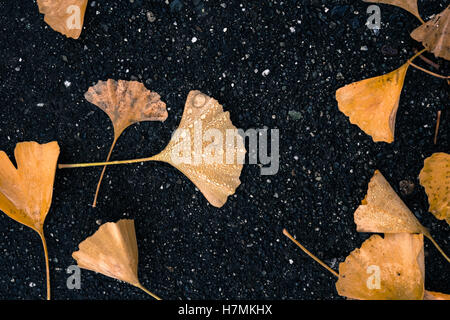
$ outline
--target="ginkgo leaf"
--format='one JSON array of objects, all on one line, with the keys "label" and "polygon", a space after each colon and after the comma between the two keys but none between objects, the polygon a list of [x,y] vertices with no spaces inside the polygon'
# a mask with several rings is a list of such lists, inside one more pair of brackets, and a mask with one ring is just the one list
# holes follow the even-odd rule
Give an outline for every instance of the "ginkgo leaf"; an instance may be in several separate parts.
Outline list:
[{"label": "ginkgo leaf", "polygon": [[444,294],[444,293],[428,291],[426,289],[424,296],[424,300],[450,300],[450,295],[448,294]]},{"label": "ginkgo leaf", "polygon": [[441,57],[450,61],[450,6],[449,5],[444,11],[437,15],[431,20],[415,29],[411,34],[411,37],[417,41],[421,42],[426,49],[431,52],[437,57]]},{"label": "ginkgo leaf", "polygon": [[406,73],[410,64],[408,62],[399,68],[389,73],[384,75],[355,82],[338,89],[336,92],[336,98],[339,110],[349,117],[351,123],[356,125],[367,134],[371,136],[374,142],[378,142],[383,141],[389,143],[394,141],[395,124],[397,111]]},{"label": "ginkgo leaf", "polygon": [[420,183],[423,186],[428,197],[429,206],[429,210],[437,219],[444,220],[450,225],[450,201],[449,197],[450,191],[450,155],[446,153],[434,153],[433,155],[424,160],[424,166],[419,175]]},{"label": "ginkgo leaf", "polygon": [[[114,139],[107,157],[106,161],[109,161],[114,147],[118,139],[124,130],[129,126],[138,122],[147,121],[166,121],[168,114],[166,108],[166,104],[160,100],[159,93],[148,91],[142,83],[135,81],[127,81],[121,80],[117,81],[110,79],[106,81],[100,81],[94,86],[89,88],[85,95],[86,100],[97,106],[107,114],[113,123],[114,131]],[[106,166],[104,166],[98,182],[93,204],[94,208],[96,205],[98,194]]]},{"label": "ginkgo leaf", "polygon": [[16,144],[15,153],[15,157],[17,165],[17,170],[4,151],[0,151],[0,210],[16,221],[36,231],[39,235],[42,241],[44,249],[46,263],[47,283],[47,299],[50,299],[50,287],[49,268],[47,247],[44,235],[44,222],[51,205],[53,190],[53,186],[59,150],[58,142],[54,141],[43,145],[33,142],[24,142]]},{"label": "ginkgo leaf", "polygon": [[160,298],[150,292],[142,286],[138,278],[138,249],[135,231],[134,220],[124,219],[114,223],[110,222],[102,225],[99,228],[94,234],[83,241],[79,245],[79,250],[73,253],[72,257],[76,260],[79,267],[99,273],[128,283],[144,291],[156,299],[160,300]]},{"label": "ginkgo leaf", "polygon": [[380,172],[376,170],[369,183],[366,197],[362,201],[361,205],[357,209],[354,214],[354,220],[357,227],[357,231],[362,232],[367,232],[391,234],[396,233],[422,233],[432,242],[444,257],[450,262],[450,260],[447,256],[434,240],[428,230],[423,226],[420,223],[414,215],[400,198]]},{"label": "ginkgo leaf", "polygon": [[[191,91],[187,98],[182,118],[177,131],[181,135],[174,134],[170,142],[161,153],[153,157],[154,160],[167,162],[175,167],[188,177],[197,187],[211,204],[217,207],[224,206],[228,196],[232,195],[240,184],[239,177],[243,167],[241,160],[246,152],[243,139],[237,132],[237,128],[231,122],[229,112],[224,112],[218,101],[198,91]],[[186,151],[181,157],[188,157],[177,162],[178,152]],[[233,135],[233,141],[224,141],[228,134]],[[210,133],[212,139],[204,138]],[[227,155],[231,155],[233,159],[227,160]]]},{"label": "ginkgo leaf", "polygon": [[399,7],[409,12],[414,15],[423,23],[423,21],[419,13],[417,4],[417,0],[363,0],[364,2],[375,3],[380,3],[392,5]]},{"label": "ginkgo leaf", "polygon": [[44,21],[54,30],[70,38],[78,39],[81,33],[84,21],[85,12],[88,0],[37,0],[40,13],[44,14]]},{"label": "ginkgo leaf", "polygon": [[365,300],[422,300],[424,296],[424,278],[425,274],[424,265],[423,235],[403,233],[396,234],[386,234],[383,239],[380,235],[373,235],[363,243],[360,249],[355,249],[339,267],[339,278],[336,284],[336,288],[339,295],[354,299]]},{"label": "ginkgo leaf", "polygon": [[340,273],[335,271],[301,245],[287,230],[283,228],[283,234],[296,244],[305,253],[337,278],[336,288],[340,295],[353,299],[374,299],[378,300],[407,299],[439,300],[448,300],[450,295],[424,290],[424,272],[425,274],[423,243],[423,236],[405,233],[391,234],[386,234],[383,240],[379,235],[374,235],[364,242],[360,249],[354,250],[339,267]]},{"label": "ginkgo leaf", "polygon": [[238,132],[237,128],[231,122],[229,112],[224,112],[222,106],[214,99],[198,91],[191,91],[188,96],[182,118],[179,126],[171,140],[162,152],[152,157],[128,160],[80,164],[60,164],[58,168],[71,168],[136,163],[151,161],[160,161],[168,163],[177,168],[191,180],[213,206],[220,207],[226,203],[228,196],[232,195],[240,184],[239,178],[242,170],[245,154],[244,139]]}]

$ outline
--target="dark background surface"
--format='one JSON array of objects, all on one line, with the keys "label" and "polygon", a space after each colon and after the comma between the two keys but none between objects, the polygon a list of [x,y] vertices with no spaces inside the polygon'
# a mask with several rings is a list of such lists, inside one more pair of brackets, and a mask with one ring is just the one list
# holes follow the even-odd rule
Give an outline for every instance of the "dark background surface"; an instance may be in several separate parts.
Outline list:
[{"label": "dark background surface", "polygon": [[[125,218],[135,218],[139,250],[139,276],[142,284],[165,299],[339,299],[334,286],[335,278],[304,254],[281,234],[285,227],[304,245],[336,270],[346,256],[370,235],[356,232],[352,214],[366,194],[367,183],[378,168],[446,252],[450,252],[449,226],[428,213],[427,196],[417,180],[424,159],[434,152],[449,152],[448,110],[443,111],[438,144],[432,145],[437,111],[446,108],[447,84],[412,68],[408,71],[397,117],[396,138],[393,144],[376,143],[338,111],[334,90],[348,83],[392,71],[406,61],[420,45],[408,36],[419,23],[413,15],[392,6],[381,5],[382,28],[378,36],[365,27],[367,3],[360,1],[177,1],[89,1],[81,39],[67,39],[46,25],[34,1],[1,1],[0,6],[0,148],[12,156],[16,142],[31,140],[43,143],[57,139],[61,148],[60,163],[101,161],[105,158],[113,137],[112,125],[105,113],[84,99],[83,94],[95,82],[109,78],[142,81],[146,87],[159,93],[168,106],[169,116],[165,123],[146,122],[132,126],[123,133],[113,154],[113,159],[128,159],[156,154],[166,145],[179,122],[188,92],[196,88],[214,97],[230,111],[233,124],[242,129],[267,127],[280,129],[280,170],[276,176],[261,176],[258,165],[245,165],[241,177],[242,185],[221,209],[213,208],[186,177],[169,165],[153,163],[112,167],[107,170],[96,209],[91,206],[100,168],[57,170],[53,202],[45,227],[51,262],[52,296],[57,299],[147,299],[145,294],[127,284],[87,271],[82,271],[82,290],[67,290],[65,268],[75,263],[71,256],[80,242],[97,230],[98,224]],[[45,265],[40,239],[34,232],[0,213],[0,299],[45,299]],[[426,289],[450,293],[449,265],[426,239]],[[446,1],[418,1],[423,20],[444,9]],[[403,179],[415,184],[411,194],[403,194],[398,186]],[[158,20],[149,23],[147,11],[152,11]],[[295,121],[288,113],[295,110],[302,116]],[[443,65],[439,73],[446,73],[444,61],[428,56]],[[394,48],[393,56],[387,53],[383,46]],[[266,68],[271,72],[266,78],[261,74]]]}]

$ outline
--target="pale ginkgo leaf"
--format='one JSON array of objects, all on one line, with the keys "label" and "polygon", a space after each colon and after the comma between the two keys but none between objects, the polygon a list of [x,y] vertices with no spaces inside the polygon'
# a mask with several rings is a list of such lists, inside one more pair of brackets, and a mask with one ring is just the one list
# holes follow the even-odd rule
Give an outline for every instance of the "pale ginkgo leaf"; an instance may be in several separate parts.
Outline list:
[{"label": "pale ginkgo leaf", "polygon": [[128,283],[140,289],[149,294],[156,299],[161,299],[142,286],[138,278],[138,250],[134,222],[133,220],[124,219],[114,223],[110,222],[102,225],[99,228],[94,234],[83,241],[79,245],[79,250],[73,253],[72,257],[76,260],[79,267],[99,273]]}]

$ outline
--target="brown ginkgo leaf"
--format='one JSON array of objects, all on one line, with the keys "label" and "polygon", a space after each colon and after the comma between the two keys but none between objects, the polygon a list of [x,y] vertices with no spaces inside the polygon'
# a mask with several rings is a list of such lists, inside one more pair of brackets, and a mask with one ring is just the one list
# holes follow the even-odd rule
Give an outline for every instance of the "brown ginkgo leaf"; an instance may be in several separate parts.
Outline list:
[{"label": "brown ginkgo leaf", "polygon": [[367,232],[391,234],[400,233],[419,233],[423,234],[432,241],[432,242],[445,258],[450,262],[449,258],[446,255],[433,239],[428,229],[421,225],[414,215],[400,198],[381,173],[380,171],[376,170],[369,183],[367,193],[361,204],[354,213],[354,220],[357,227],[357,231],[362,232]]},{"label": "brown ginkgo leaf", "polygon": [[421,42],[426,49],[431,52],[437,57],[441,57],[447,60],[450,60],[450,5],[444,11],[437,15],[431,20],[415,29],[411,34],[411,37],[417,41]]},{"label": "brown ginkgo leaf", "polygon": [[40,13],[44,14],[44,21],[54,30],[70,38],[78,39],[81,33],[83,26],[85,12],[88,0],[37,0]]},{"label": "brown ginkgo leaf", "polygon": [[378,3],[387,4],[399,7],[409,12],[417,17],[421,22],[421,23],[425,23],[424,22],[420,16],[418,9],[417,2],[417,0],[362,0],[365,2],[374,3]]},{"label": "brown ginkgo leaf", "polygon": [[72,257],[76,260],[79,267],[85,269],[100,273],[106,276],[126,282],[142,290],[156,299],[160,301],[160,298],[143,287],[138,278],[138,249],[135,231],[134,220],[124,219],[114,223],[110,222],[102,225],[99,228],[94,234],[83,241],[79,245],[79,250],[73,253]]},{"label": "brown ginkgo leaf", "polygon": [[410,64],[408,62],[399,68],[387,74],[355,82],[338,89],[336,92],[336,98],[339,110],[349,117],[350,122],[356,125],[367,134],[371,136],[374,142],[385,142],[390,143],[394,141],[395,124],[397,111],[406,73]]},{"label": "brown ginkgo leaf", "polygon": [[238,132],[237,128],[231,122],[229,112],[224,112],[218,101],[198,91],[191,91],[187,98],[182,118],[178,128],[164,150],[157,155],[147,158],[117,161],[79,164],[60,164],[58,168],[71,168],[121,164],[138,163],[149,161],[160,161],[168,163],[175,167],[189,178],[212,205],[216,207],[221,207],[226,203],[228,196],[232,195],[240,184],[239,178],[242,170],[246,151],[243,138]]},{"label": "brown ginkgo leaf", "polygon": [[449,199],[450,191],[450,154],[444,153],[434,153],[433,155],[424,160],[424,166],[419,174],[420,184],[423,186],[428,197],[429,206],[429,210],[437,219],[444,220],[450,225],[450,197]]},{"label": "brown ginkgo leaf", "polygon": [[384,238],[378,235],[373,235],[362,244],[361,248],[354,250],[339,267],[339,278],[336,284],[336,288],[339,295],[358,300],[422,300],[424,296],[424,279],[425,275],[424,264],[423,235],[404,233],[385,234]]},{"label": "brown ginkgo leaf", "polygon": [[[129,126],[138,122],[147,121],[165,121],[168,115],[165,103],[161,101],[158,93],[147,90],[142,83],[136,81],[114,80],[110,79],[106,81],[100,81],[95,85],[89,88],[85,95],[86,100],[97,106],[107,114],[113,123],[114,131],[114,139],[107,157],[106,161],[109,161],[114,147],[118,139],[124,130]],[[99,179],[93,203],[95,208],[100,187],[106,168],[106,166],[104,166]]]},{"label": "brown ginkgo leaf", "polygon": [[47,287],[47,299],[50,299],[50,283],[48,253],[46,242],[44,235],[44,222],[51,205],[56,167],[60,150],[57,141],[40,145],[36,142],[22,142],[17,144],[15,149],[16,169],[4,151],[0,151],[0,210],[16,221],[32,229],[38,233],[41,239],[44,250],[46,265]]}]

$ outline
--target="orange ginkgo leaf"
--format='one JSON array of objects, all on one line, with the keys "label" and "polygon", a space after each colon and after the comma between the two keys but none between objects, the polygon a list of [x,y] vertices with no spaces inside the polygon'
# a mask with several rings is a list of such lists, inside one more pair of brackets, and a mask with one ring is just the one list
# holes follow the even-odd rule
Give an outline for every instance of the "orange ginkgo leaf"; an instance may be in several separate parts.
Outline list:
[{"label": "orange ginkgo leaf", "polygon": [[374,142],[385,142],[390,143],[394,141],[395,124],[397,111],[406,73],[410,63],[405,63],[402,67],[389,73],[384,75],[355,82],[338,89],[336,92],[336,98],[339,110],[349,117],[351,123],[356,125],[367,134],[371,136]]},{"label": "orange ginkgo leaf", "polygon": [[417,41],[421,42],[425,48],[429,51],[433,53],[437,57],[441,57],[447,60],[450,60],[450,5],[444,11],[437,15],[431,20],[415,29],[411,34],[411,37]]},{"label": "orange ginkgo leaf", "polygon": [[409,12],[417,17],[421,22],[421,23],[425,23],[424,22],[420,16],[418,9],[417,2],[417,0],[363,0],[364,2],[375,3],[380,3],[387,4],[399,7]]},{"label": "orange ginkgo leaf", "polygon": [[424,300],[450,300],[450,295],[448,294],[444,294],[444,293],[428,291],[426,289],[424,296]]},{"label": "orange ginkgo leaf", "polygon": [[355,249],[339,267],[339,278],[336,284],[336,288],[339,295],[354,299],[365,300],[422,300],[424,296],[424,278],[425,274],[424,265],[423,235],[404,233],[397,234],[386,234],[383,239],[380,235],[373,235],[363,243],[360,249]]},{"label": "orange ginkgo leaf", "polygon": [[226,203],[228,196],[232,195],[240,184],[239,178],[243,167],[243,163],[246,151],[243,138],[238,132],[237,128],[231,122],[229,112],[224,112],[218,101],[198,91],[191,91],[188,96],[182,118],[178,128],[166,148],[160,153],[152,157],[139,159],[95,163],[75,164],[61,164],[58,168],[70,168],[120,164],[137,163],[149,161],[160,161],[168,163],[174,166],[189,178],[203,194],[208,201],[214,206],[221,207]]},{"label": "orange ginkgo leaf", "polygon": [[420,184],[423,186],[428,197],[429,206],[429,210],[437,219],[444,220],[450,225],[450,197],[449,199],[450,191],[450,154],[444,153],[434,153],[433,155],[424,160],[424,166],[419,174]]},{"label": "orange ginkgo leaf", "polygon": [[362,201],[361,205],[357,209],[354,214],[354,220],[357,227],[357,231],[362,232],[369,232],[390,234],[401,233],[421,233],[431,240],[432,242],[445,258],[450,262],[449,258],[444,253],[431,236],[430,232],[423,226],[420,223],[414,215],[404,203],[383,176],[380,171],[376,170],[369,183],[366,197]]},{"label": "orange ginkgo leaf", "polygon": [[123,219],[115,223],[106,223],[100,226],[98,230],[91,236],[86,239],[79,244],[79,250],[73,253],[72,257],[76,260],[79,267],[99,273],[128,283],[142,290],[159,301],[161,299],[143,287],[138,279],[138,249],[135,231],[134,220]]},{"label": "orange ginkgo leaf", "polygon": [[53,190],[53,186],[59,150],[57,141],[41,145],[35,142],[26,142],[18,143],[15,149],[16,169],[4,151],[0,151],[0,210],[16,221],[36,231],[40,236],[44,249],[46,265],[47,283],[47,299],[50,299],[50,288],[49,265],[47,247],[44,235],[44,222],[51,205]]},{"label": "orange ginkgo leaf", "polygon": [[378,235],[373,235],[362,244],[361,248],[353,251],[339,267],[339,273],[336,272],[315,256],[304,247],[291,235],[284,228],[283,233],[309,256],[325,268],[337,278],[336,288],[339,294],[351,299],[370,300],[396,300],[400,299],[417,300],[424,298],[424,262],[423,235],[409,234],[410,233],[387,234],[383,238]]},{"label": "orange ginkgo leaf", "polygon": [[40,13],[44,14],[44,21],[54,30],[70,38],[78,39],[81,33],[84,21],[85,12],[88,0],[37,0]]},{"label": "orange ginkgo leaf", "polygon": [[[118,139],[124,130],[129,126],[138,122],[147,121],[166,121],[168,114],[166,108],[166,104],[160,100],[159,93],[148,91],[142,83],[135,81],[127,81],[121,80],[117,81],[110,79],[106,81],[100,81],[85,93],[85,97],[88,101],[102,109],[109,117],[113,123],[114,131],[114,139],[107,157],[106,161],[109,161],[114,147]],[[106,168],[106,166],[104,166],[99,179],[93,203],[95,208],[100,187]]]}]

